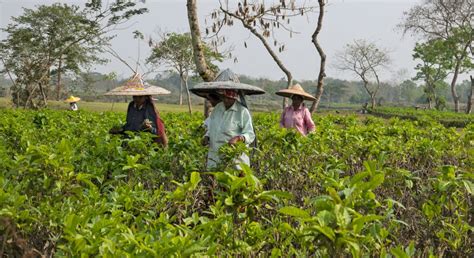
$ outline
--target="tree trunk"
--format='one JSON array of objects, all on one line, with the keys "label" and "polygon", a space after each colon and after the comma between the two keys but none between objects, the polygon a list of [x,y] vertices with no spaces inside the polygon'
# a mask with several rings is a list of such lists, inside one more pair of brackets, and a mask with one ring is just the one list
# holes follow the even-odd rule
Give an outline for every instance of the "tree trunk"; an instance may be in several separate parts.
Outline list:
[{"label": "tree trunk", "polygon": [[317,27],[315,31],[312,36],[312,41],[317,50],[318,53],[321,59],[320,64],[320,68],[318,78],[317,90],[315,94],[315,99],[312,104],[310,111],[312,113],[317,110],[321,99],[321,97],[324,91],[324,86],[323,81],[325,76],[326,78],[325,69],[326,55],[323,50],[318,40],[318,36],[322,28],[322,26],[324,15],[325,0],[318,0],[319,6],[319,13]]},{"label": "tree trunk", "polygon": [[438,99],[438,98],[435,91],[434,86],[433,86],[432,90],[433,90],[432,94],[433,92],[432,102],[434,103],[435,107]]},{"label": "tree trunk", "polygon": [[474,100],[474,78],[471,74],[470,78],[471,82],[471,87],[470,92],[467,103],[466,114],[470,114],[472,112],[472,108]]},{"label": "tree trunk", "polygon": [[46,107],[47,105],[47,98],[45,93],[44,88],[42,84],[42,82],[40,82],[38,83],[41,95],[43,99],[43,106]]},{"label": "tree trunk", "polygon": [[369,82],[366,78],[365,76],[361,76],[362,79],[364,84],[364,89],[365,87],[366,91],[370,97],[371,99],[371,108],[374,109],[376,104],[376,99],[375,101],[376,93],[371,91],[368,86]]},{"label": "tree trunk", "polygon": [[[27,109],[29,107],[29,103],[31,100],[36,89],[38,85],[39,84],[35,84],[35,86],[31,88],[31,90],[28,89],[28,86],[25,86],[26,90],[26,92],[28,95],[28,96],[25,101],[24,105],[24,109]],[[21,102],[20,102],[19,98],[17,100],[19,106]]]},{"label": "tree trunk", "polygon": [[456,63],[457,61],[455,68],[453,78],[451,82],[451,91],[454,104],[455,108],[455,112],[459,112],[459,97],[457,94],[456,88],[456,84],[460,68],[461,61],[457,60]]},{"label": "tree trunk", "polygon": [[371,108],[374,109],[375,109],[376,103],[376,98],[375,94],[370,94],[371,100]]},{"label": "tree trunk", "polygon": [[[288,105],[288,98],[284,97],[282,103],[283,111]],[[291,86],[292,82],[293,81],[287,81],[287,89]]]},{"label": "tree trunk", "polygon": [[[212,70],[208,66],[205,59],[204,52],[202,45],[198,19],[197,12],[196,0],[187,0],[187,11],[188,19],[192,41],[193,47],[193,55],[197,70],[202,79],[207,82],[214,80],[215,76]],[[210,112],[210,103],[205,99],[204,108],[204,113],[205,117],[208,117]]]},{"label": "tree trunk", "polygon": [[183,102],[183,91],[184,77],[183,79],[184,75],[182,74],[180,74],[180,83],[179,98],[179,105],[181,106]]},{"label": "tree trunk", "polygon": [[58,101],[60,100],[61,90],[61,76],[62,60],[62,56],[60,56],[59,61],[57,72],[58,73],[57,76],[56,94],[56,100]]},{"label": "tree trunk", "polygon": [[188,108],[190,114],[192,114],[192,106],[190,94],[188,86],[188,79],[186,75],[183,79],[184,79],[184,83],[187,96]]},{"label": "tree trunk", "polygon": [[432,106],[432,98],[430,95],[428,98],[428,108],[430,109],[434,108]]}]

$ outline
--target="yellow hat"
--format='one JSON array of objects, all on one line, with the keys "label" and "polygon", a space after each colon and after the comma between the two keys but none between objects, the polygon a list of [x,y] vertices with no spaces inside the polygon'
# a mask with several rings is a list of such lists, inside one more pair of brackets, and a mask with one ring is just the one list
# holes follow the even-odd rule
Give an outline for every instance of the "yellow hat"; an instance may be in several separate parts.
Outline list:
[{"label": "yellow hat", "polygon": [[74,97],[72,94],[71,96],[64,101],[64,102],[71,103],[80,101],[80,98],[78,97]]}]

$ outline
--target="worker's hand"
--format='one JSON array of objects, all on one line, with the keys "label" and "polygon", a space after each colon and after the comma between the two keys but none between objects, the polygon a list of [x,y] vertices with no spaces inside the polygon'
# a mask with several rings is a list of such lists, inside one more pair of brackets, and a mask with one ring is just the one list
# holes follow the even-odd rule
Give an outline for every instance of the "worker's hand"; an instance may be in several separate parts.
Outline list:
[{"label": "worker's hand", "polygon": [[152,123],[149,119],[145,119],[143,123],[144,130],[145,129],[151,129],[152,127]]},{"label": "worker's hand", "polygon": [[201,140],[201,144],[204,146],[207,146],[209,143],[209,138],[210,137],[206,136]]},{"label": "worker's hand", "polygon": [[246,139],[242,136],[236,136],[232,138],[231,138],[228,143],[232,145],[233,145],[240,141],[244,141]]}]

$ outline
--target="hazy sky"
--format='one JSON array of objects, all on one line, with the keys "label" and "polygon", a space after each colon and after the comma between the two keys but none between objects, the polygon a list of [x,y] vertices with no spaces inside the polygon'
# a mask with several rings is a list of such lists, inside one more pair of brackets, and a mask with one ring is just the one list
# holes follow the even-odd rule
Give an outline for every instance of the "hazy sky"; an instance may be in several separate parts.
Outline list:
[{"label": "hazy sky", "polygon": [[[393,60],[390,70],[383,75],[384,80],[394,79],[394,73],[401,69],[408,69],[408,77],[413,75],[414,62],[411,55],[415,42],[413,38],[407,36],[403,37],[400,32],[396,31],[395,27],[401,20],[403,12],[407,10],[419,1],[415,0],[330,0],[326,12],[323,29],[320,35],[320,41],[328,57],[327,62],[327,75],[331,77],[349,79],[357,79],[352,74],[340,72],[334,68],[334,54],[342,49],[344,45],[356,39],[365,39],[373,41],[381,47],[389,49]],[[149,13],[136,17],[128,23],[128,28],[117,32],[117,37],[112,43],[115,50],[125,59],[132,63],[138,58],[138,42],[133,39],[132,31],[139,30],[147,36],[156,36],[157,30],[166,31],[187,32],[189,28],[187,21],[185,0],[146,0],[145,6],[149,9]],[[272,79],[278,79],[284,76],[258,40],[257,40],[236,22],[233,27],[227,27],[225,34],[228,43],[234,47],[233,55],[239,58],[236,64],[231,59],[218,65],[223,69],[230,68],[236,72],[256,77],[264,77]],[[319,68],[319,57],[311,41],[311,35],[316,26],[317,12],[309,16],[291,19],[292,28],[300,33],[290,38],[288,33],[278,33],[277,40],[285,42],[286,51],[280,54],[283,61],[293,74],[296,79],[316,79]],[[10,21],[10,17],[20,15],[23,7],[31,8],[36,5],[54,2],[62,2],[73,3],[82,5],[87,1],[15,0],[0,0],[0,27],[5,27]],[[97,72],[116,72],[119,76],[126,77],[130,76],[130,70],[124,65],[112,57],[108,56],[112,61],[106,66],[96,67]],[[198,10],[201,23],[204,27],[205,18],[213,9],[218,7],[218,0],[198,0]],[[144,42],[140,47],[140,58],[143,62],[149,53],[149,48]],[[312,0],[305,1],[317,5],[317,1]],[[244,47],[244,40],[249,48]],[[0,38],[5,38],[4,32]]]}]

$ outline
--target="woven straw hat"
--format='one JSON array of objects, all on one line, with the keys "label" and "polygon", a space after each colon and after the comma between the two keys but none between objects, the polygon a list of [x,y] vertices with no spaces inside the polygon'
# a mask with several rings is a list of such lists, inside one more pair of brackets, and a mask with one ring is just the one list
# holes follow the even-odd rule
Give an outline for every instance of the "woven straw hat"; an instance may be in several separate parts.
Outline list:
[{"label": "woven straw hat", "polygon": [[110,96],[137,96],[158,95],[166,95],[171,93],[171,92],[161,87],[150,85],[144,82],[140,74],[136,73],[125,83],[127,84],[116,88],[104,94]]},{"label": "woven straw hat", "polygon": [[265,92],[264,90],[252,85],[241,83],[237,75],[230,70],[231,69],[226,69],[219,74],[213,82],[206,82],[200,83],[194,86],[190,91],[195,94],[202,97],[206,98],[210,93],[216,93],[217,90],[222,90],[231,89],[235,90],[242,91],[244,95],[251,95],[264,94]]},{"label": "woven straw hat", "polygon": [[72,94],[70,97],[65,100],[64,101],[64,102],[71,103],[80,101],[80,98],[78,97],[74,97]]},{"label": "woven straw hat", "polygon": [[311,96],[309,93],[305,92],[303,88],[298,84],[296,84],[291,86],[287,89],[283,89],[275,93],[277,94],[277,95],[290,98],[294,95],[298,95],[302,97],[305,100],[315,101],[315,97]]}]

